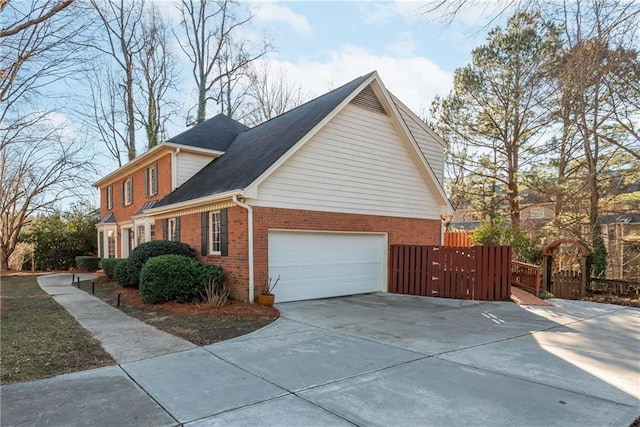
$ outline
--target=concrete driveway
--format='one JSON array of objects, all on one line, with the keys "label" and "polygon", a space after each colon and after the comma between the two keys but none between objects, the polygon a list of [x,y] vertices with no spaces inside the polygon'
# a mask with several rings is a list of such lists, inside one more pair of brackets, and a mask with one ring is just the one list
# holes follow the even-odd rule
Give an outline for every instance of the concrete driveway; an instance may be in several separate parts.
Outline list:
[{"label": "concrete driveway", "polygon": [[231,341],[139,361],[2,388],[2,425],[169,425],[214,426],[245,425],[258,426],[387,425],[402,426],[426,425],[539,426],[628,426],[640,413],[640,310],[592,303],[553,300],[554,307],[524,307],[508,302],[488,303],[382,294],[280,304],[282,318],[263,329]]}]

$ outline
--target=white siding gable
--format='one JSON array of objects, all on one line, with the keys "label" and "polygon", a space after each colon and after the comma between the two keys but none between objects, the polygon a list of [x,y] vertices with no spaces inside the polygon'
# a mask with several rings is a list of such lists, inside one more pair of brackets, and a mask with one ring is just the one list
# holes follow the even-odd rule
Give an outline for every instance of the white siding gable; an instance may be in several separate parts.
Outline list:
[{"label": "white siding gable", "polygon": [[198,172],[214,158],[209,155],[203,155],[184,152],[179,152],[176,157],[176,187],[181,185]]},{"label": "white siding gable", "polygon": [[434,136],[430,134],[423,128],[424,124],[418,123],[418,119],[403,106],[396,102],[400,114],[417,143],[425,158],[432,169],[436,177],[442,185],[443,181],[444,165],[444,147],[438,142]]},{"label": "white siding gable", "polygon": [[429,187],[427,174],[411,155],[407,146],[401,139],[388,116],[353,105],[347,105],[300,149],[262,182],[258,188],[258,198],[251,203],[260,206],[364,214],[433,219],[440,219],[441,210],[436,198]]}]

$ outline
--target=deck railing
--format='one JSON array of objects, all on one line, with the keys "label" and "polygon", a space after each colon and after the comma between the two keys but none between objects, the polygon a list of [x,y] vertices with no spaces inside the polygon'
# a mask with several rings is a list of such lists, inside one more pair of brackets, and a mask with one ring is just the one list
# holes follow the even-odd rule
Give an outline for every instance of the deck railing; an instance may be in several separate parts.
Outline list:
[{"label": "deck railing", "polygon": [[512,261],[512,285],[513,285],[528,291],[538,297],[540,296],[541,280],[541,269],[539,266],[515,261]]}]

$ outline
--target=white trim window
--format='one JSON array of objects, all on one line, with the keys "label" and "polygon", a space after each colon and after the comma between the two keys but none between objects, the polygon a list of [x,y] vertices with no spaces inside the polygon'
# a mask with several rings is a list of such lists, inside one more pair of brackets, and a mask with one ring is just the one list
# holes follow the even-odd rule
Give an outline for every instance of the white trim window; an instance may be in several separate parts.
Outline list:
[{"label": "white trim window", "polygon": [[106,189],[106,209],[109,210],[113,209],[113,186],[108,186]]},{"label": "white trim window", "polygon": [[221,247],[222,242],[221,237],[221,218],[219,210],[218,212],[211,212],[209,216],[209,224],[210,236],[209,243],[210,241],[209,253],[213,255],[221,255]]},{"label": "white trim window", "polygon": [[178,234],[178,223],[177,218],[169,218],[167,221],[167,232],[168,230],[167,240],[175,241],[179,241]]},{"label": "white trim window", "polygon": [[130,177],[125,180],[124,187],[124,202],[125,206],[133,203],[133,179],[134,178]]},{"label": "white trim window", "polygon": [[116,258],[116,230],[117,229],[113,228],[107,230],[107,248],[106,255],[107,253],[107,258]]},{"label": "white trim window", "polygon": [[158,191],[158,164],[154,162],[154,165],[146,169],[145,173],[146,173],[145,181],[147,186],[146,191],[146,195],[149,197],[157,195]]},{"label": "white trim window", "polygon": [[98,247],[98,253],[101,258],[116,258],[117,230],[115,224],[102,224],[97,227]]}]

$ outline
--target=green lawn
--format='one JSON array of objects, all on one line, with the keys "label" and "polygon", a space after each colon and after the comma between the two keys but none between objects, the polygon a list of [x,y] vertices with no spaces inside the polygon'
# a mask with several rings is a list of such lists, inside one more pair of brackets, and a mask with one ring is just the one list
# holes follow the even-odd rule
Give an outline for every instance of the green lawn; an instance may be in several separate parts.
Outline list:
[{"label": "green lawn", "polygon": [[114,364],[113,359],[87,331],[79,325],[73,317],[38,286],[35,276],[14,276],[0,278],[0,292],[2,307],[0,327],[1,384],[27,381]]}]

